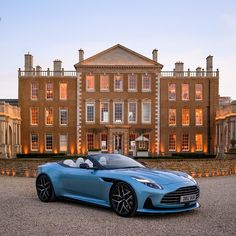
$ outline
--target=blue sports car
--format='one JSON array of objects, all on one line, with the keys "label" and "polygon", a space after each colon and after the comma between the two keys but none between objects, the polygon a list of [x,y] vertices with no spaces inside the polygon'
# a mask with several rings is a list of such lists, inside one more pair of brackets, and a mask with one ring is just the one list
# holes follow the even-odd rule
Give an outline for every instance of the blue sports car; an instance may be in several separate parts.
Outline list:
[{"label": "blue sports car", "polygon": [[80,157],[75,161],[69,159],[55,163],[48,163],[38,167],[38,175],[36,181],[36,188],[39,199],[44,202],[54,201],[58,198],[68,198],[112,208],[118,215],[126,217],[134,215],[136,213],[170,213],[181,212],[191,210],[199,207],[198,199],[200,192],[197,182],[192,177],[185,173],[176,171],[167,171],[147,168],[138,162],[128,157],[117,154],[96,154],[94,155],[88,155],[85,159]]}]

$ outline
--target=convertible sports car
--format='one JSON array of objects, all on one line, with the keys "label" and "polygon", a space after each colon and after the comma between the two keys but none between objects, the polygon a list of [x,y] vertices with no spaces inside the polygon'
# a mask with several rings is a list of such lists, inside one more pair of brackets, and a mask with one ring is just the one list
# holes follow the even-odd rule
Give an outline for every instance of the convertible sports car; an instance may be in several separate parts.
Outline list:
[{"label": "convertible sports car", "polygon": [[55,163],[48,163],[38,167],[38,175],[36,181],[36,188],[39,199],[44,202],[48,202],[56,200],[56,198],[68,198],[112,208],[118,215],[126,217],[131,216],[136,213],[170,213],[181,212],[191,210],[199,207],[198,199],[200,192],[197,182],[192,177],[185,173],[176,171],[170,171],[151,169],[147,168],[138,162],[128,157],[117,154],[96,154],[94,155],[88,155],[85,160],[81,157],[74,161],[69,159]]}]

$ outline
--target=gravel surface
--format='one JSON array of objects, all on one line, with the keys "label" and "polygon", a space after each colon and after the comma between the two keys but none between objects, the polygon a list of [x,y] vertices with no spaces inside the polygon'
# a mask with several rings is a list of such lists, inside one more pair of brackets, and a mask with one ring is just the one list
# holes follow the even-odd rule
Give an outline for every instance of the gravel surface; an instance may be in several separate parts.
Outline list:
[{"label": "gravel surface", "polygon": [[109,209],[105,209],[76,202],[62,200],[51,203],[43,203],[37,199],[35,188],[35,178],[13,177],[0,176],[0,236],[7,235],[13,236],[16,235],[100,235],[98,236],[110,235],[114,236],[119,235],[145,235],[149,236],[154,235],[185,235],[189,236],[196,235],[200,236],[211,235],[236,235],[236,175],[230,176],[204,178],[198,179],[201,190],[201,196],[200,198],[201,208],[190,212],[165,215],[140,215],[130,218],[123,218],[118,216]]}]

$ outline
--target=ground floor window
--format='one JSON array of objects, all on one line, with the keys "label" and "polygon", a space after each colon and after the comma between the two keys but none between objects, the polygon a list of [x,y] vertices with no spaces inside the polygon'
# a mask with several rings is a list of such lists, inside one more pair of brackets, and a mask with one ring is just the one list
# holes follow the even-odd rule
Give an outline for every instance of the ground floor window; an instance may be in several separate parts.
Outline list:
[{"label": "ground floor window", "polygon": [[94,149],[94,134],[87,134],[87,149],[90,150]]},{"label": "ground floor window", "polygon": [[107,147],[107,134],[101,134],[101,150],[107,151],[105,150],[109,149]]},{"label": "ground floor window", "polygon": [[203,139],[202,134],[196,134],[195,139],[196,147],[196,151],[202,151],[203,149]]},{"label": "ground floor window", "polygon": [[169,151],[176,151],[176,134],[169,134]]},{"label": "ground floor window", "polygon": [[31,134],[31,151],[38,151],[39,143],[39,141],[38,134]]},{"label": "ground floor window", "polygon": [[66,152],[67,150],[67,142],[68,144],[67,137],[69,137],[65,134],[59,136],[60,140],[59,139],[60,147],[60,151],[62,152]]},{"label": "ground floor window", "polygon": [[133,150],[135,146],[135,144],[136,134],[132,133],[134,134],[130,134],[129,137],[129,150]]},{"label": "ground floor window", "polygon": [[189,134],[183,134],[182,139],[182,151],[189,151]]},{"label": "ground floor window", "polygon": [[46,134],[45,139],[45,147],[46,151],[52,151],[53,147],[53,138],[52,134]]}]

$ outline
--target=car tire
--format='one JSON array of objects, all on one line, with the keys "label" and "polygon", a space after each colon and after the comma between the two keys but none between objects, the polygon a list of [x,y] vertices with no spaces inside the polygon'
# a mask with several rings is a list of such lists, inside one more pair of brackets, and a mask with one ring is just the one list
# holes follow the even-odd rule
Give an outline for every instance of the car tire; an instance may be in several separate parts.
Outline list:
[{"label": "car tire", "polygon": [[135,192],[132,187],[128,184],[124,182],[118,182],[113,185],[110,192],[110,202],[111,208],[115,211],[117,215],[124,217],[128,217],[132,216],[136,213],[137,207],[137,198]]},{"label": "car tire", "polygon": [[42,174],[38,176],[36,180],[36,187],[38,198],[43,202],[51,202],[56,200],[56,197],[52,183],[49,177],[45,174]]}]

